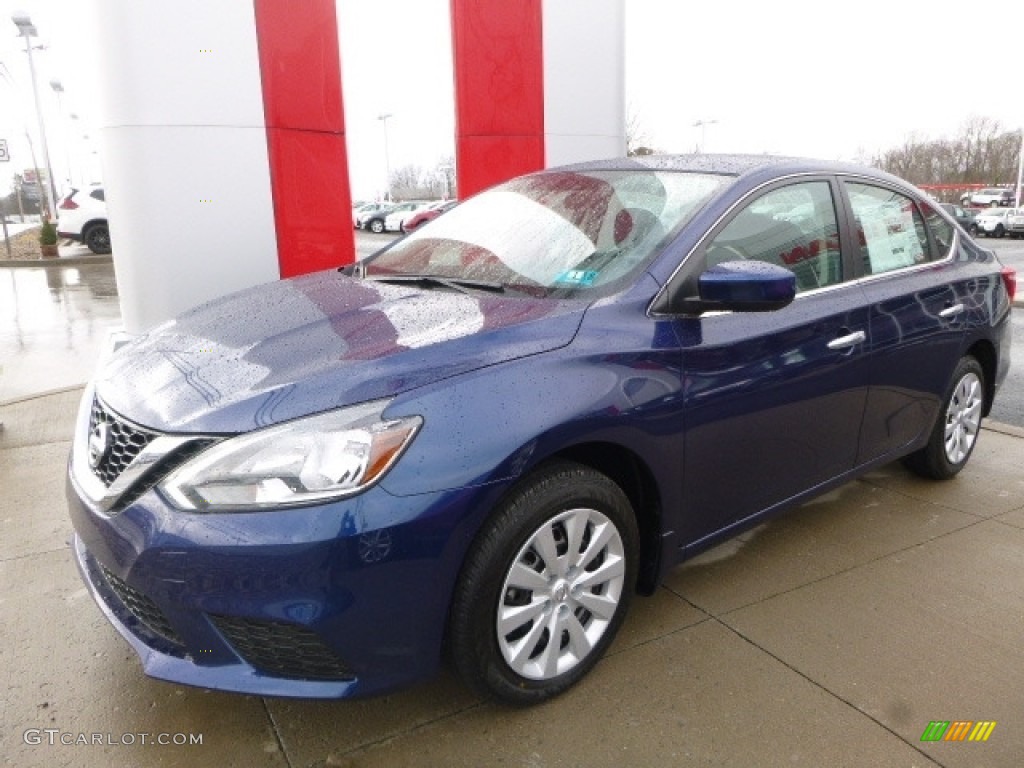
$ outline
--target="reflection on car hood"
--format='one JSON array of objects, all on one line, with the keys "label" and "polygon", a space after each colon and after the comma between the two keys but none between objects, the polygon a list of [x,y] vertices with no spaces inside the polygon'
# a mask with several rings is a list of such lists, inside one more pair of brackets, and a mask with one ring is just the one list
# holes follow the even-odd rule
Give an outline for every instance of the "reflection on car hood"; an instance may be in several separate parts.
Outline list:
[{"label": "reflection on car hood", "polygon": [[114,355],[97,376],[97,392],[107,405],[136,423],[163,431],[236,433],[357,402],[386,397],[481,367],[564,346],[574,337],[583,313],[581,303],[421,290],[353,279],[331,271],[260,286],[211,302],[151,331]]}]

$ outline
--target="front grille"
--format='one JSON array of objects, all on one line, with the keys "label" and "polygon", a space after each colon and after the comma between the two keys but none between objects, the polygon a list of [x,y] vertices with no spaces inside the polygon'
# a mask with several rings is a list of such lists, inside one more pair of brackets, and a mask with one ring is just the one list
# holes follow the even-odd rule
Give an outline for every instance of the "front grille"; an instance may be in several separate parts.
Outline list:
[{"label": "front grille", "polygon": [[107,446],[96,466],[91,468],[93,472],[108,488],[150,442],[156,438],[158,434],[128,423],[104,407],[98,399],[94,399],[90,417],[89,430],[89,440],[100,426],[105,424],[108,431]]},{"label": "front grille", "polygon": [[100,570],[106,582],[132,615],[150,631],[179,646],[183,645],[182,641],[159,608],[152,600],[100,565]]},{"label": "front grille", "polygon": [[305,627],[285,622],[259,620],[219,615],[209,615],[215,626],[245,661],[258,671],[272,676],[296,679],[341,681],[355,679],[354,674],[319,638],[314,632]]}]

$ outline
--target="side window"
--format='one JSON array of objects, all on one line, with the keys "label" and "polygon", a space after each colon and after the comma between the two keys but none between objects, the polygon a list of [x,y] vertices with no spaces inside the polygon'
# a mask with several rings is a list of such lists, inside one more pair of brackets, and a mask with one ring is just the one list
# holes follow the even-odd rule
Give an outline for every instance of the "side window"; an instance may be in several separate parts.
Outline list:
[{"label": "side window", "polygon": [[90,195],[93,198],[101,201],[105,201],[104,193],[104,189],[96,189],[91,192]]},{"label": "side window", "polygon": [[930,260],[928,239],[923,218],[910,198],[887,189],[862,184],[848,183],[847,187],[854,216],[856,220],[862,258],[866,274],[879,274],[925,262]]},{"label": "side window", "polygon": [[706,262],[708,267],[722,262],[749,259],[768,262],[790,269],[797,275],[797,291],[802,292],[842,282],[842,264],[835,207],[828,182],[816,181],[795,184],[774,190],[760,197],[743,209],[706,247]]},{"label": "side window", "polygon": [[938,248],[937,258],[942,259],[948,255],[953,243],[954,227],[947,220],[943,218],[931,204],[926,201],[921,201],[920,207],[932,236]]}]

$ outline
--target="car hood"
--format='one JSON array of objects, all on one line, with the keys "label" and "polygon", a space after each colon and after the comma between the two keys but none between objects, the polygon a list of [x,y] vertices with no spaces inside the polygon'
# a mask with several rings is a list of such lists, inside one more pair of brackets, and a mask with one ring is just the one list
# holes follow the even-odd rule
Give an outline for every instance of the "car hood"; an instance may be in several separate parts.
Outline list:
[{"label": "car hood", "polygon": [[109,407],[142,426],[170,432],[235,433],[354,403],[386,397],[483,367],[568,345],[578,328],[585,307],[579,302],[432,291],[355,279],[329,271],[255,287],[201,306],[149,332],[113,355],[96,375],[96,392]]}]

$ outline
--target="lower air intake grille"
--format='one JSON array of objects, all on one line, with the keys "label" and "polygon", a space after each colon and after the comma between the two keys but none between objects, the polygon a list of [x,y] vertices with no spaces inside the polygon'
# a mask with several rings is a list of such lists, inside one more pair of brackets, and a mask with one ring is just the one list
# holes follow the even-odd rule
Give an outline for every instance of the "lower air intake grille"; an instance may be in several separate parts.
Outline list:
[{"label": "lower air intake grille", "polygon": [[177,645],[183,645],[181,640],[159,608],[153,601],[101,566],[101,573],[111,589],[124,604],[131,614],[143,624],[152,632]]},{"label": "lower air intake grille", "polygon": [[209,616],[217,628],[247,663],[260,672],[277,677],[296,679],[341,681],[355,679],[354,674],[319,638],[313,631],[295,624],[216,615]]}]

